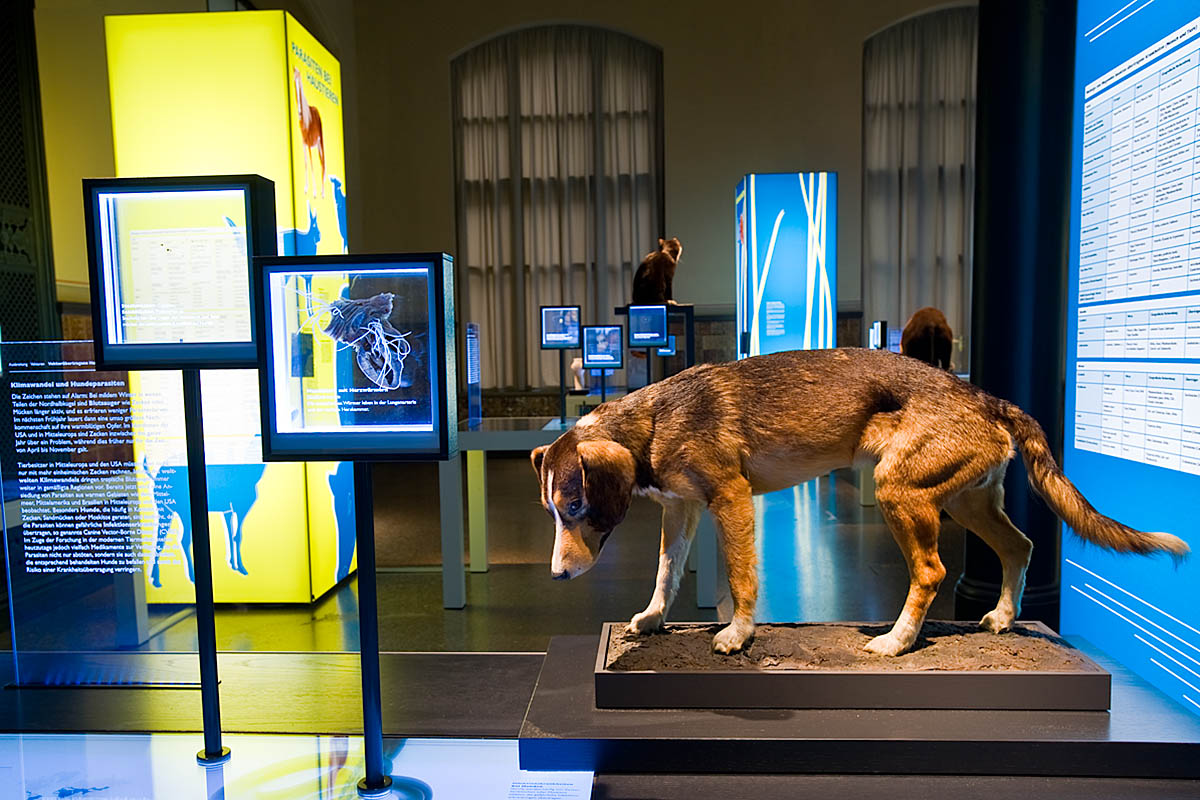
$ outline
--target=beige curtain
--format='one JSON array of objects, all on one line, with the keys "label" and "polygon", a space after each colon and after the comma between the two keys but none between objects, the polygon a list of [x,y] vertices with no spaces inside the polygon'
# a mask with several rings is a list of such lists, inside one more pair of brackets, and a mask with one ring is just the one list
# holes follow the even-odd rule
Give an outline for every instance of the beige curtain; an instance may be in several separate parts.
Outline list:
[{"label": "beige curtain", "polygon": [[901,327],[915,310],[932,305],[942,309],[955,333],[954,369],[968,371],[971,296],[977,32],[978,8],[969,6],[940,10],[903,21],[872,36],[864,45],[863,188],[863,293],[864,323],[882,318],[892,327]]},{"label": "beige curtain", "polygon": [[613,322],[613,307],[628,303],[634,269],[663,231],[661,50],[622,34],[579,26],[548,26],[509,33],[472,48],[452,61],[458,253],[456,263],[460,320],[481,325],[481,363],[485,388],[520,388],[558,384],[558,354],[539,350],[539,305],[581,304],[585,325]]}]

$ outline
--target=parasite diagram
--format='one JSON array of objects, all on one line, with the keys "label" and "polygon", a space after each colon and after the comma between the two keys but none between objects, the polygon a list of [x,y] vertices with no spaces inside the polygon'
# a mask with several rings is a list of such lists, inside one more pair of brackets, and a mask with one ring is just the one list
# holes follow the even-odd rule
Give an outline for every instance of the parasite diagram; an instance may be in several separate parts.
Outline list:
[{"label": "parasite diagram", "polygon": [[294,290],[305,299],[310,316],[300,327],[300,332],[310,325],[317,326],[321,317],[329,313],[330,319],[320,330],[340,345],[338,349],[353,348],[356,362],[365,377],[381,389],[394,390],[401,386],[405,361],[412,348],[407,339],[411,331],[402,333],[389,323],[395,294],[386,291],[361,300],[341,298],[329,303],[313,297],[311,293]]}]

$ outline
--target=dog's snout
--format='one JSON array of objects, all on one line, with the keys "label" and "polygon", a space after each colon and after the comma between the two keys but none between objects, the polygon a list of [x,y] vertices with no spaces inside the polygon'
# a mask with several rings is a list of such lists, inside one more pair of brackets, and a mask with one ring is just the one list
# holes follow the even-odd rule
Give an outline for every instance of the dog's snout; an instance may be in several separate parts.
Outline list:
[{"label": "dog's snout", "polygon": [[552,573],[552,578],[555,580],[566,580],[570,578],[570,574],[568,570],[565,569],[559,572]]}]

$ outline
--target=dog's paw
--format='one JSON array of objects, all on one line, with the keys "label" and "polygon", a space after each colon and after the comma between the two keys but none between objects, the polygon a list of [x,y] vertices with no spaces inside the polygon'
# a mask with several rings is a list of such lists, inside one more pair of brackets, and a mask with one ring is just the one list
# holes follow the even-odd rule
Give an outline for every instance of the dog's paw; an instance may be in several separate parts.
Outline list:
[{"label": "dog's paw", "polygon": [[735,623],[731,623],[714,635],[712,646],[714,652],[722,654],[730,654],[735,653],[743,649],[753,637],[753,626],[747,630]]},{"label": "dog's paw", "polygon": [[982,629],[995,633],[1003,633],[1011,630],[1013,621],[1012,615],[999,613],[997,610],[993,610],[984,616],[979,624]]},{"label": "dog's paw", "polygon": [[643,611],[633,616],[627,628],[627,632],[636,635],[643,635],[653,633],[661,629],[663,624],[663,617],[661,612]]},{"label": "dog's paw", "polygon": [[908,646],[897,637],[890,632],[873,638],[862,649],[877,655],[888,656],[894,656],[899,655],[908,649]]}]

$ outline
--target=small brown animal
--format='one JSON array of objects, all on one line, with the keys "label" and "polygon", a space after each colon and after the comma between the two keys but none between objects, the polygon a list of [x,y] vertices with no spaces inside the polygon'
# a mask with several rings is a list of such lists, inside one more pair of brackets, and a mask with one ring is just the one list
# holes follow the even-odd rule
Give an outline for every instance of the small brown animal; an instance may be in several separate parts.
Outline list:
[{"label": "small brown animal", "polygon": [[640,635],[660,629],[674,598],[700,514],[706,506],[713,515],[723,547],[734,610],[732,620],[713,640],[714,651],[730,654],[746,646],[754,634],[757,584],[753,495],[779,490],[858,462],[874,462],[878,505],[910,568],[910,589],[895,627],[864,645],[872,653],[896,656],[912,647],[945,573],[937,549],[941,509],[982,538],[999,555],[1003,568],[1000,601],[979,623],[992,632],[1009,631],[1019,611],[1032,544],[1003,512],[1003,476],[1016,446],[1020,448],[1033,488],[1082,539],[1115,551],[1146,554],[1162,550],[1180,559],[1190,548],[1172,534],[1139,532],[1097,512],[1060,470],[1039,424],[1019,408],[943,371],[887,351],[840,349],[783,352],[722,364],[702,364],[598,407],[552,444],[532,450],[531,459],[540,481],[541,501],[556,525],[550,573],[557,579],[574,578],[591,567],[614,528],[624,519],[633,494],[650,496],[663,507],[657,584],[648,607],[630,620],[629,630]]},{"label": "small brown animal", "polygon": [[951,356],[953,345],[953,333],[943,312],[934,307],[924,307],[915,312],[904,326],[901,341],[901,353],[929,364],[947,370],[951,369]]},{"label": "small brown animal", "polygon": [[682,246],[678,238],[667,240],[658,238],[659,250],[647,254],[635,273],[631,300],[633,305],[655,305],[673,303],[673,280],[682,250]]},{"label": "small brown animal", "polygon": [[318,109],[308,103],[304,92],[300,68],[293,69],[293,79],[298,111],[300,135],[305,149],[305,183],[306,196],[309,192],[310,176],[312,169],[312,149],[316,148],[322,169],[321,180],[321,197],[325,195],[325,159],[323,141],[323,131],[321,117]]}]

